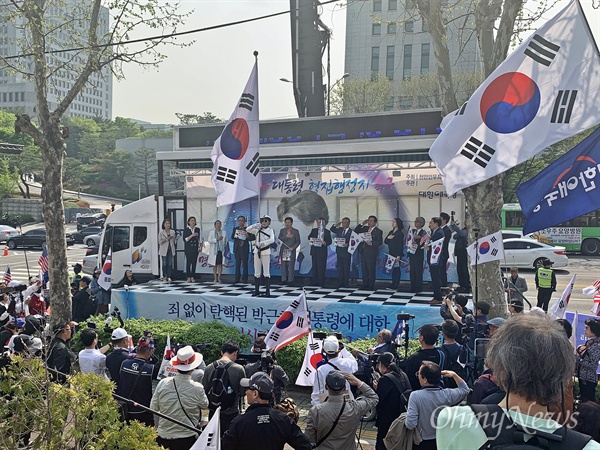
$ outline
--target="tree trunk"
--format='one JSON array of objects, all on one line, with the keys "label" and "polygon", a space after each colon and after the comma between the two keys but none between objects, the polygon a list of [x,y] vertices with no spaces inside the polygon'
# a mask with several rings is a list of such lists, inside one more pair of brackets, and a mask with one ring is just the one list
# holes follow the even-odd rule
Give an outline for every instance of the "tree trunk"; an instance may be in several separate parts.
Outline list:
[{"label": "tree trunk", "polygon": [[43,207],[47,236],[49,267],[49,277],[51,281],[50,291],[52,310],[52,320],[53,324],[69,322],[72,316],[71,307],[71,296],[66,249],[67,249],[65,234],[65,220],[63,198],[62,176],[64,145],[60,136],[60,130],[47,130],[45,134],[47,138],[53,138],[54,146],[47,145],[41,148],[44,156],[43,161],[44,174]]},{"label": "tree trunk", "polygon": [[[475,242],[474,228],[479,228],[478,237],[480,238],[498,231],[501,226],[501,218],[499,214],[503,206],[502,186],[503,174],[463,190],[467,208],[466,218],[470,227],[469,232],[469,242]],[[471,281],[473,296],[473,301],[485,301],[491,304],[490,317],[507,316],[507,307],[501,278],[500,261],[496,261],[477,265],[477,277],[475,277],[475,266],[470,266]]]}]

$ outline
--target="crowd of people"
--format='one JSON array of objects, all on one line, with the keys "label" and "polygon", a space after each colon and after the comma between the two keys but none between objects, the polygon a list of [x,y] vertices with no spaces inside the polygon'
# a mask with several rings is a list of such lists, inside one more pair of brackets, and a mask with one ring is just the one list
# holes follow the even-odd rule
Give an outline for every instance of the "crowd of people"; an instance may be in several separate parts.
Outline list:
[{"label": "crowd of people", "polygon": [[[448,286],[447,275],[450,240],[455,239],[454,251],[458,275],[458,291],[470,292],[471,286],[468,269],[466,224],[461,226],[448,213],[442,212],[439,217],[430,218],[428,231],[424,228],[426,222],[423,217],[417,217],[412,226],[406,227],[400,218],[392,219],[392,229],[385,235],[378,225],[377,217],[372,215],[352,228],[350,220],[347,216],[327,229],[328,216],[320,216],[314,221],[308,235],[304,236],[294,226],[294,217],[281,215],[280,219],[284,225],[278,232],[272,228],[272,218],[268,215],[262,216],[258,223],[249,225],[245,216],[238,216],[236,225],[229,235],[223,230],[221,221],[217,220],[205,241],[195,217],[189,217],[187,226],[183,233],[186,262],[186,281],[195,282],[197,277],[196,268],[199,253],[205,251],[205,242],[209,243],[208,262],[213,271],[213,282],[218,283],[222,282],[223,259],[229,252],[231,241],[235,263],[234,284],[248,282],[249,257],[253,256],[255,290],[253,295],[270,295],[271,278],[270,269],[272,251],[277,251],[281,267],[281,284],[293,284],[296,272],[300,272],[304,260],[310,260],[311,276],[310,284],[323,287],[326,282],[326,272],[329,246],[335,246],[337,278],[337,288],[350,287],[351,277],[357,278],[357,272],[353,270],[353,261],[358,259],[361,272],[363,289],[375,290],[377,260],[381,246],[386,244],[388,253],[394,258],[389,289],[398,289],[400,282],[400,263],[406,252],[410,268],[410,290],[417,293],[423,291],[423,272],[425,267],[429,266],[434,292],[433,304],[441,302],[443,288]],[[176,233],[171,228],[170,221],[165,219],[158,237],[162,268],[162,281],[172,282],[172,270],[175,251]],[[440,259],[431,258],[430,243],[438,239],[444,239]],[[356,252],[352,249],[351,239],[354,232],[362,238]],[[260,293],[261,283],[265,285],[265,293]]]}]

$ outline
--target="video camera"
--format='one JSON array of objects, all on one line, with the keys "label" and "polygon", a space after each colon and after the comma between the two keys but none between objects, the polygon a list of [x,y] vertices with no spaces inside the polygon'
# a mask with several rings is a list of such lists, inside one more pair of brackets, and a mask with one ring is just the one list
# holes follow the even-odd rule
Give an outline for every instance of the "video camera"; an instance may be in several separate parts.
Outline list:
[{"label": "video camera", "polygon": [[274,360],[272,352],[268,350],[266,350],[261,353],[261,360],[260,358],[261,366],[261,371],[267,374],[269,374],[273,368],[274,366]]},{"label": "video camera", "polygon": [[15,286],[7,287],[0,288],[0,294],[20,293],[21,292],[25,291],[28,287],[24,284],[20,284]]}]

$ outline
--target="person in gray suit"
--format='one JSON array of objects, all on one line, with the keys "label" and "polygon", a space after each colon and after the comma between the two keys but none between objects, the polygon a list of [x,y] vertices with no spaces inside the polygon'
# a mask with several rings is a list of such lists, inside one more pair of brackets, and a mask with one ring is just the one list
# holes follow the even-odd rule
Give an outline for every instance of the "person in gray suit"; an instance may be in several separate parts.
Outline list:
[{"label": "person in gray suit", "polygon": [[508,299],[509,303],[513,300],[519,300],[523,301],[523,293],[527,291],[528,287],[526,281],[523,277],[519,276],[518,267],[511,267],[510,272],[510,277],[505,279],[504,282],[505,292],[509,293],[508,294]]},{"label": "person in gray suit", "polygon": [[278,238],[282,243],[279,254],[281,265],[281,280],[282,284],[291,284],[294,279],[294,271],[296,256],[296,249],[300,246],[301,240],[300,235],[298,230],[292,227],[293,221],[292,217],[286,217],[284,220],[285,227],[280,230]]}]

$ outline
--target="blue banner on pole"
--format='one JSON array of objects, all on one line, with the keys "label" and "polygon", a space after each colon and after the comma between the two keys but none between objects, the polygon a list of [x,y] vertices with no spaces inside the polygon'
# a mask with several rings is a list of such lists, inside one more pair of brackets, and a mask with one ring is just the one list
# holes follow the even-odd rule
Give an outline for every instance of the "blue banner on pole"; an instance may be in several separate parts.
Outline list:
[{"label": "blue banner on pole", "polygon": [[525,234],[551,227],[600,208],[600,127],[593,133],[564,155],[534,177],[519,186],[516,193],[520,203],[522,211],[526,218],[523,230]]}]

